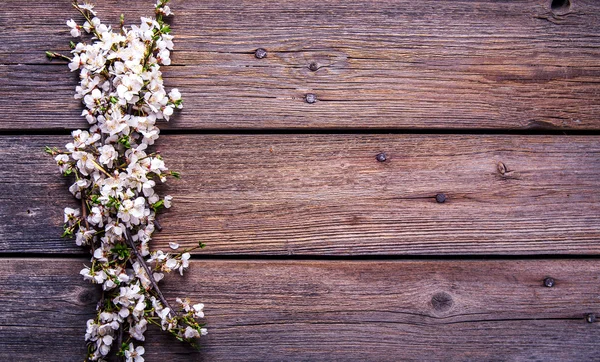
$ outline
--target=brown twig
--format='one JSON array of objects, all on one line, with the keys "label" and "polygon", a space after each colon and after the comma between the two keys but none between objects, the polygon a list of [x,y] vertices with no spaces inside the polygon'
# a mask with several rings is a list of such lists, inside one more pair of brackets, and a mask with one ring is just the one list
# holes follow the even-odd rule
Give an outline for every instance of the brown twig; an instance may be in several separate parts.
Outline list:
[{"label": "brown twig", "polygon": [[[123,333],[123,324],[120,324],[119,328],[118,339],[118,345],[119,351],[122,347]],[[125,356],[123,355],[121,355],[119,359],[121,361],[125,361]]]},{"label": "brown twig", "polygon": [[161,225],[158,220],[154,219],[153,222],[156,229],[156,230],[160,232],[163,229]]},{"label": "brown twig", "polygon": [[89,224],[87,218],[87,210],[85,198],[86,198],[84,190],[81,190],[81,205],[83,218],[86,226],[86,230],[90,230]]},{"label": "brown twig", "polygon": [[142,266],[147,274],[151,284],[154,290],[163,304],[170,309],[169,315],[172,317],[174,316],[178,316],[177,312],[172,308],[168,302],[164,297],[157,284],[146,262],[138,251],[133,240],[129,231],[126,227],[125,232],[126,240],[135,255],[137,260]]}]

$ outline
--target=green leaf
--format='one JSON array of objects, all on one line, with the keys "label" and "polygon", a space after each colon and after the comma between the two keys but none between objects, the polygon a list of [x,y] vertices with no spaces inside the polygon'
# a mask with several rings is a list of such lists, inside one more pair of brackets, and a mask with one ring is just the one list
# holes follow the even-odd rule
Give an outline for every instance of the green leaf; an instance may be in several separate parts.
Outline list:
[{"label": "green leaf", "polygon": [[164,207],[164,200],[160,200],[152,205],[151,204],[152,209],[156,212],[155,213],[159,210]]},{"label": "green leaf", "polygon": [[181,179],[181,175],[180,172],[172,171],[171,170],[170,175],[177,179]]},{"label": "green leaf", "polygon": [[126,245],[122,244],[116,244],[110,251],[117,255],[119,259],[123,260],[129,258],[131,254],[129,249]]},{"label": "green leaf", "polygon": [[73,226],[69,226],[65,224],[64,227],[64,231],[61,237],[65,238],[69,238],[73,237]]},{"label": "green leaf", "polygon": [[119,138],[118,142],[123,145],[127,148],[131,148],[130,141],[130,139],[128,135],[124,135],[120,138]]}]

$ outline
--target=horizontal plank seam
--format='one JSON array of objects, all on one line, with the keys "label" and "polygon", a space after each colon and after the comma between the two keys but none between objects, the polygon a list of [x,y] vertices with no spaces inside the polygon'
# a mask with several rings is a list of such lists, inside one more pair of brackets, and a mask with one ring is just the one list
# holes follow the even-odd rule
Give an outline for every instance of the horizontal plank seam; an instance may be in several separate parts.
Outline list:
[{"label": "horizontal plank seam", "polygon": [[[488,255],[484,254],[474,255],[461,255],[463,254],[449,255],[361,255],[354,256],[348,255],[337,256],[329,255],[247,255],[243,254],[237,255],[204,255],[192,254],[191,260],[206,261],[279,261],[363,261],[367,262],[390,261],[422,261],[426,262],[447,261],[526,261],[549,260],[600,260],[600,255],[590,254],[537,254],[533,255],[525,254],[521,255],[517,254],[513,255]],[[84,254],[61,254],[58,256],[54,254],[44,253],[20,253],[16,252],[8,253],[0,253],[0,260],[16,260],[20,259],[27,260],[37,259],[60,260],[75,260],[79,259],[86,260],[90,258]]]},{"label": "horizontal plank seam", "polygon": [[[425,323],[414,323],[403,321],[398,322],[396,321],[374,320],[365,320],[363,321],[347,322],[347,323],[332,321],[316,321],[314,322],[310,321],[294,322],[290,323],[285,321],[281,322],[250,323],[238,324],[229,328],[250,327],[254,327],[266,325],[346,325],[350,324],[357,325],[367,325],[375,323],[380,324],[400,325],[423,326],[430,326],[433,324]],[[480,319],[436,323],[435,325],[444,325],[467,324],[487,322],[498,323],[513,322],[548,321],[581,321],[583,317],[559,318],[548,317],[536,318],[516,318]],[[225,325],[222,330],[229,329]]]},{"label": "horizontal plank seam", "polygon": [[[307,128],[285,129],[271,128],[256,129],[232,128],[230,129],[161,129],[161,135],[312,135],[365,134],[383,135],[387,134],[410,135],[497,135],[550,136],[554,135],[567,136],[600,136],[600,130],[561,130],[539,129],[433,129],[372,128],[355,128],[351,129],[329,128]],[[67,129],[13,129],[9,130],[0,130],[0,136],[70,135],[71,130]]]}]

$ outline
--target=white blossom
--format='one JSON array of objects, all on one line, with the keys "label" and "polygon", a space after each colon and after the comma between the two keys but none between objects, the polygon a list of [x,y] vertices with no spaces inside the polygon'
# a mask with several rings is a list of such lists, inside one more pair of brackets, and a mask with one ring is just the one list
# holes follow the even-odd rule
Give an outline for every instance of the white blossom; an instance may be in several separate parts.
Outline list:
[{"label": "white blossom", "polygon": [[195,329],[194,329],[189,326],[187,326],[184,332],[184,337],[188,339],[201,337],[200,336],[199,332]]},{"label": "white blossom", "polygon": [[103,146],[99,148],[100,154],[99,160],[101,164],[107,165],[108,168],[112,168],[113,164],[113,161],[117,159],[118,155],[118,153],[115,149],[113,145],[108,144]]},{"label": "white blossom", "polygon": [[144,362],[144,357],[140,357],[145,353],[144,347],[140,346],[134,347],[133,343],[129,343],[129,349],[125,351],[125,357],[127,362]]},{"label": "white blossom", "polygon": [[64,223],[71,223],[75,221],[79,216],[80,214],[80,210],[67,207],[64,210]]},{"label": "white blossom", "polygon": [[67,21],[67,26],[72,29],[71,30],[70,33],[72,37],[79,37],[81,34],[79,27],[73,19],[69,19],[71,20]]}]

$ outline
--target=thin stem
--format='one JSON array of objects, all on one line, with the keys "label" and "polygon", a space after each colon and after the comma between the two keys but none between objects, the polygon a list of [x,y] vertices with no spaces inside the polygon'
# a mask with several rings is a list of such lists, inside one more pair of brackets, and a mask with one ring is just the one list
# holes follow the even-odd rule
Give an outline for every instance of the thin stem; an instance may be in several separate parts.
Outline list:
[{"label": "thin stem", "polygon": [[88,14],[84,10],[80,8],[76,1],[75,0],[72,4],[74,8],[75,8],[83,15],[86,20],[90,25],[91,29],[98,39],[101,39],[101,35],[98,32],[91,19]]},{"label": "thin stem", "polygon": [[85,198],[86,198],[84,190],[81,190],[81,205],[83,218],[86,226],[86,230],[90,230],[89,224],[87,218],[87,210]]},{"label": "thin stem", "polygon": [[52,59],[56,58],[66,60],[70,62],[72,61],[72,58],[69,57],[65,55],[55,52],[46,51],[46,55],[47,57]]},{"label": "thin stem", "polygon": [[103,167],[94,160],[92,159],[90,159],[90,160],[98,170],[102,172],[106,175],[111,178],[115,178],[107,172]]},{"label": "thin stem", "polygon": [[153,222],[155,226],[156,230],[160,232],[163,229],[161,225],[158,221],[159,220],[154,219]]},{"label": "thin stem", "polygon": [[[123,328],[124,330],[123,324],[120,324],[119,329],[118,338],[118,342],[117,347],[118,345],[119,351],[122,347],[123,335]],[[124,361],[125,360],[125,356],[123,354],[119,359],[120,361]],[[123,323],[125,323],[124,321]]]},{"label": "thin stem", "polygon": [[169,315],[172,317],[178,315],[175,311],[164,297],[157,284],[146,262],[137,249],[129,231],[126,227],[125,232],[126,240],[136,257],[138,261],[144,269],[147,275],[154,290],[163,304],[170,309]]}]

